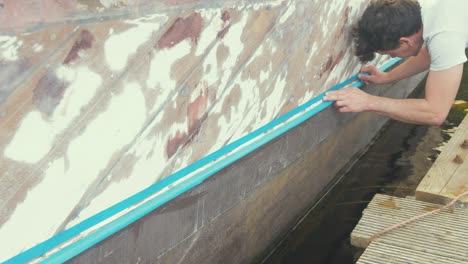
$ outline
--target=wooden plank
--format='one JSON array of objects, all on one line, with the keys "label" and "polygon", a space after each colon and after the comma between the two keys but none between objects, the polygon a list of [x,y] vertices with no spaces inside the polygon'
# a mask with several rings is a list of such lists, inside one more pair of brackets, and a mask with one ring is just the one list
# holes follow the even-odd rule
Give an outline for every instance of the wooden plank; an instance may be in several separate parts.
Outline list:
[{"label": "wooden plank", "polygon": [[448,208],[440,212],[391,231],[371,241],[372,237],[384,229],[430,211],[440,208],[440,206],[420,201],[377,194],[365,210],[363,217],[351,235],[351,244],[360,247],[368,247],[358,263],[468,263],[468,223],[468,210],[461,208]]},{"label": "wooden plank", "polygon": [[[466,117],[459,126],[457,130],[424,178],[416,190],[416,199],[419,200],[434,203],[445,204],[449,203],[452,199],[468,190],[468,178],[466,174],[468,171],[468,166],[465,161],[468,159],[468,117]],[[466,197],[461,200],[462,203],[468,203],[468,197]]]},{"label": "wooden plank", "polygon": [[467,262],[459,260],[428,253],[423,251],[418,251],[396,246],[390,245],[383,243],[379,242],[375,242],[370,245],[363,254],[358,261],[357,264],[462,264]]}]

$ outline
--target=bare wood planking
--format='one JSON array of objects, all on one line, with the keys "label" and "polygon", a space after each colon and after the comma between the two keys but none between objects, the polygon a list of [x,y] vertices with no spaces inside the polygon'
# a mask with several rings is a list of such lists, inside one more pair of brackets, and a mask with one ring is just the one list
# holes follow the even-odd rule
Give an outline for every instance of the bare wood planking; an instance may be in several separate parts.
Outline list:
[{"label": "bare wood planking", "polygon": [[[210,23],[214,23],[215,29],[222,30],[218,34],[214,34],[207,47],[191,44],[190,54],[184,56],[180,61],[176,60],[172,66],[169,78],[175,76],[173,87],[169,90],[166,84],[155,84],[147,89],[149,94],[145,99],[150,100],[147,105],[152,106],[147,115],[151,117],[145,127],[129,148],[125,150],[110,171],[101,175],[108,177],[98,179],[89,188],[78,205],[74,210],[82,213],[82,217],[91,214],[96,208],[90,210],[86,207],[92,199],[106,200],[101,209],[142,189],[157,180],[161,168],[165,168],[178,149],[192,142],[192,136],[197,134],[197,126],[208,117],[206,111],[210,104],[217,98],[220,88],[221,79],[235,74],[236,69],[241,69],[257,48],[277,17],[280,7],[276,8],[271,7],[267,10],[258,10],[242,14],[236,10],[218,10],[202,28],[202,35],[205,28],[210,34]],[[231,30],[242,25],[239,37],[249,40],[246,47],[239,54],[238,59],[230,62],[234,64],[223,65],[222,61],[214,66],[212,61],[207,61],[209,56],[219,60],[220,52],[216,47],[233,48],[223,40],[224,36],[230,37]],[[130,186],[124,184],[125,190],[118,196],[103,190],[111,185],[130,180],[135,176],[143,176],[144,180]],[[171,42],[159,41],[149,71],[152,71],[153,62],[161,62],[156,60],[158,53],[166,52],[166,45],[172,45]],[[217,71],[216,83],[207,86],[204,75],[208,71]],[[198,58],[198,63],[193,68],[189,68],[187,62],[191,57]],[[175,20],[168,24],[178,25],[183,20]],[[246,18],[247,26],[240,23],[242,16]],[[163,36],[170,35],[172,25]],[[234,70],[229,74],[225,73],[229,68]],[[184,74],[185,69],[191,69],[188,73]],[[203,52],[197,56],[201,47]],[[250,31],[244,30],[244,28],[253,29]],[[196,152],[196,147],[190,149]],[[216,28],[217,23],[222,27]],[[114,197],[108,197],[110,193]],[[149,151],[145,154],[140,152]],[[192,17],[187,15],[182,17]]]},{"label": "bare wood planking", "polygon": [[[429,202],[443,204],[449,203],[452,199],[468,190],[468,165],[466,164],[468,160],[468,115],[459,126],[457,130],[424,178],[419,185],[416,191],[416,199]],[[467,204],[468,198],[466,197],[460,201]]]},{"label": "bare wood planking", "polygon": [[[352,244],[359,247],[366,247],[370,242],[371,237],[386,228],[421,214],[438,209],[440,206],[420,201],[394,197],[377,194],[365,210],[362,218],[358,225],[354,230],[351,237]],[[465,220],[468,216],[468,210],[460,208],[449,208],[432,216],[425,218],[401,228],[403,230],[417,234],[414,230],[427,230],[420,235],[427,239],[431,236],[443,236],[447,239],[457,239],[466,236],[468,228],[468,221]],[[398,233],[399,229],[384,235],[383,237]]]},{"label": "bare wood planking", "polygon": [[466,220],[468,216],[468,210],[460,208],[448,208],[436,214],[419,220],[389,232],[370,242],[371,237],[384,229],[421,214],[440,208],[440,206],[420,201],[377,194],[365,210],[362,218],[351,235],[351,241],[353,245],[367,248],[358,263],[364,264],[373,263],[468,263],[468,224]]},{"label": "bare wood planking", "polygon": [[422,251],[418,251],[406,248],[390,245],[378,241],[371,244],[361,256],[357,263],[358,264],[466,264],[465,261],[455,259],[437,255]]}]

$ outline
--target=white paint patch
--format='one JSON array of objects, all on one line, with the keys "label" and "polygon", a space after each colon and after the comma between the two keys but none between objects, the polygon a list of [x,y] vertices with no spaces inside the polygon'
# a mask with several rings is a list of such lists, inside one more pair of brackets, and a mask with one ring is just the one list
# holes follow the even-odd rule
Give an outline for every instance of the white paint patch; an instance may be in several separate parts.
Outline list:
[{"label": "white paint patch", "polygon": [[280,74],[282,75],[277,76],[276,81],[272,84],[273,88],[271,95],[267,97],[264,103],[266,108],[266,121],[269,122],[274,118],[281,109],[280,110],[281,105],[284,100],[284,94],[286,87],[286,81],[285,74]]},{"label": "white paint patch", "polygon": [[[231,107],[230,120],[228,124],[225,119],[218,119],[219,135],[224,135],[224,138],[231,138],[231,142],[239,138],[243,130],[249,125],[251,121],[259,111],[252,108],[259,108],[255,104],[255,102],[258,102],[259,97],[259,93],[256,88],[257,84],[256,80],[248,78],[242,82],[239,77],[239,80],[235,83],[238,84],[241,91],[240,95],[242,99],[236,103],[238,104]],[[214,151],[222,147],[226,140],[217,140],[216,144],[214,144],[210,152]],[[217,107],[223,105],[218,102]]]},{"label": "white paint patch", "polygon": [[[132,83],[126,86],[124,93],[114,98],[108,110],[94,121],[92,125],[81,137],[73,142],[69,149],[69,160],[79,161],[75,163],[76,167],[71,166],[69,174],[79,178],[79,173],[85,173],[90,176],[85,182],[91,183],[102,169],[106,167],[115,152],[118,151],[131,142],[142,128],[146,119],[146,108],[144,98],[139,85]],[[89,206],[81,211],[78,217],[68,224],[69,227],[74,225],[87,218],[135,193],[140,190],[134,191],[133,184],[140,188],[139,182],[151,182],[154,180],[148,175],[134,175],[129,178],[129,182],[123,181],[110,186],[96,197]],[[95,155],[85,155],[92,151]],[[81,166],[85,166],[85,168],[80,169]],[[112,177],[111,173],[108,178]],[[98,150],[95,146],[99,146]]]},{"label": "white paint patch", "polygon": [[[203,63],[204,75],[200,83],[205,83],[209,87],[216,84],[216,86],[220,88],[221,91],[225,89],[228,82],[232,77],[232,72],[238,63],[239,57],[244,50],[244,44],[241,39],[242,34],[247,22],[248,16],[245,14],[239,22],[231,26],[230,30],[221,41],[217,43]],[[228,50],[229,54],[222,65],[218,65],[217,57],[216,53],[219,46],[224,45]],[[206,71],[209,67],[210,71]]]},{"label": "white paint patch", "polygon": [[87,105],[94,96],[97,90],[102,84],[102,77],[91,71],[86,67],[81,67],[74,69],[63,66],[56,71],[56,76],[61,80],[71,83],[65,90],[64,96],[51,117],[46,119],[37,111],[30,112],[23,120],[14,137],[5,149],[4,153],[5,157],[16,161],[30,163],[35,163],[42,159],[51,149],[56,136],[64,131],[76,118],[80,116],[82,108]]},{"label": "white paint patch", "polygon": [[127,23],[135,25],[135,27],[118,34],[112,34],[107,40],[104,46],[105,58],[110,68],[114,71],[120,71],[124,69],[127,64],[129,57],[136,53],[139,47],[146,42],[150,40],[152,33],[159,30],[161,26],[165,21],[165,19],[158,19],[152,23],[146,22],[141,22],[141,20],[137,20],[127,21]]},{"label": "white paint patch", "polygon": [[227,59],[225,64],[230,67],[234,67],[238,57],[244,49],[244,44],[242,41],[242,34],[246,26],[248,17],[247,14],[244,14],[239,22],[231,26],[228,33],[224,37],[222,43],[228,47],[230,53]]},{"label": "white paint patch", "polygon": [[217,10],[209,10],[201,12],[201,15],[204,21],[210,21],[207,27],[201,32],[197,47],[195,54],[196,56],[200,56],[204,54],[211,43],[215,41],[217,37],[218,32],[222,31],[223,26],[223,22],[221,19],[221,13],[219,9]]},{"label": "white paint patch", "polygon": [[307,91],[303,97],[298,100],[298,105],[302,105],[307,102],[314,98],[315,92],[313,91]]},{"label": "white paint patch", "polygon": [[72,177],[82,178],[85,176],[93,180],[101,170],[106,167],[113,154],[124,146],[131,142],[142,128],[146,118],[145,101],[139,85],[134,83],[126,85],[122,93],[113,97],[107,110],[99,115],[95,120],[90,123],[83,134],[71,143],[67,154],[70,161],[70,169],[68,173]]},{"label": "white paint patch", "polygon": [[309,53],[309,56],[306,63],[306,68],[308,68],[309,67],[311,62],[312,62],[312,60],[315,56],[316,52],[318,48],[317,42],[313,42],[315,43],[313,44]]},{"label": "white paint patch", "polygon": [[51,149],[54,138],[53,128],[48,123],[41,115],[38,111],[32,111],[24,119],[10,144],[5,149],[4,156],[12,160],[30,163],[36,163]]},{"label": "white paint patch", "polygon": [[36,43],[35,43],[32,48],[35,53],[39,53],[39,52],[43,51],[44,47],[42,44]]},{"label": "white paint patch", "polygon": [[122,4],[123,3],[127,2],[128,1],[118,0],[99,0],[99,1],[105,8],[109,8],[114,6],[118,6]]},{"label": "white paint patch", "polygon": [[282,24],[288,20],[295,12],[296,11],[296,7],[297,3],[295,1],[291,1],[286,11],[281,17],[279,23]]},{"label": "white paint patch", "polygon": [[[122,163],[125,163],[125,158],[129,157],[130,159],[135,160],[132,171],[122,180],[116,182],[112,182],[106,189],[95,197],[88,207],[82,210],[77,218],[67,225],[70,227],[91,216],[109,207],[149,186],[158,180],[158,176],[166,169],[168,162],[165,151],[165,147],[169,139],[175,135],[179,131],[183,133],[187,128],[186,122],[173,123],[170,127],[164,127],[158,126],[161,120],[162,114],[160,114],[154,124],[155,130],[151,129],[147,129],[139,138],[132,148],[125,156]],[[112,179],[117,173],[121,178],[122,176],[119,163],[108,176],[108,179]],[[178,157],[177,161],[185,160]]]},{"label": "white paint patch", "polygon": [[154,104],[152,111],[159,108],[162,103],[166,101],[169,94],[175,89],[177,84],[176,80],[172,79],[171,75],[172,65],[177,61],[183,57],[189,54],[191,50],[191,44],[190,40],[186,39],[175,46],[169,49],[158,50],[155,54],[151,62],[149,74],[146,84],[147,84],[147,88],[154,89],[159,89],[160,93],[157,98],[157,100]]},{"label": "white paint patch", "polygon": [[[22,251],[33,246],[37,243],[52,236],[59,224],[63,221],[65,217],[63,213],[64,207],[67,203],[70,194],[74,194],[66,187],[71,185],[66,181],[70,180],[64,176],[65,167],[63,157],[51,163],[47,171],[47,175],[41,183],[29,191],[24,202],[18,206],[9,220],[0,227],[0,243],[2,246],[2,253],[0,256],[0,263]],[[34,217],[34,224],[31,224],[31,217]]]},{"label": "white paint patch", "polygon": [[255,10],[257,10],[267,8],[276,7],[282,4],[285,0],[268,0],[270,1],[266,1],[252,4],[248,3],[244,8],[248,9],[252,8]]},{"label": "white paint patch", "polygon": [[[7,257],[48,238],[56,232],[59,227],[77,204],[101,171],[106,167],[113,155],[126,145],[132,141],[144,123],[146,117],[145,110],[145,100],[138,84],[128,84],[122,93],[113,98],[107,110],[96,118],[86,129],[83,134],[74,140],[70,145],[67,152],[66,163],[63,157],[51,162],[43,177],[43,181],[29,191],[23,203],[19,204],[11,217],[0,229],[0,243],[2,247],[2,252],[8,252]],[[34,225],[31,225],[31,216],[34,216]]]},{"label": "white paint patch", "polygon": [[5,61],[14,61],[18,60],[18,52],[19,48],[23,45],[23,41],[22,40],[18,40],[16,36],[0,36],[0,53],[1,57],[0,58],[4,60]]},{"label": "white paint patch", "polygon": [[260,72],[259,80],[259,84],[261,84],[268,80],[271,75],[272,67],[270,62],[269,68],[267,69],[262,69]]}]

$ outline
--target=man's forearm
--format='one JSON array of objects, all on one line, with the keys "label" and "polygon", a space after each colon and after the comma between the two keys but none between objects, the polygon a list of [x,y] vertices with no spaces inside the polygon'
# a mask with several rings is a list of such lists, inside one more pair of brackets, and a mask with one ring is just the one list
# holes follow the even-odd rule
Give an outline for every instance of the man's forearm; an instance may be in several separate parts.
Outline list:
[{"label": "man's forearm", "polygon": [[387,74],[387,82],[393,82],[404,79],[429,69],[430,65],[430,56],[426,46],[423,46],[417,56],[411,57],[400,65],[398,66]]},{"label": "man's forearm", "polygon": [[395,99],[375,96],[371,96],[368,106],[368,110],[388,117],[397,120],[408,123],[430,125],[440,125],[444,120],[446,115],[445,113],[441,114],[431,107],[429,103],[426,99]]}]

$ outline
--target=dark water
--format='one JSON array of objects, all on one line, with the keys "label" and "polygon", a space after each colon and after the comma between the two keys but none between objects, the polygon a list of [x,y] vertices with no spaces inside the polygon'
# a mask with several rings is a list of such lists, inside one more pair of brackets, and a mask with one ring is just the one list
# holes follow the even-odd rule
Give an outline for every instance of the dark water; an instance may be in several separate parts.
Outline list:
[{"label": "dark water", "polygon": [[[296,227],[262,263],[352,264],[356,262],[362,252],[350,244],[350,234],[358,222],[364,209],[376,193],[382,193],[402,197],[413,195],[416,188],[440,152],[436,149],[450,139],[452,129],[462,121],[467,111],[468,105],[463,103],[452,109],[444,125],[440,127],[434,127],[410,125],[394,121],[390,121],[371,147],[350,169],[325,197],[320,203],[314,206]],[[464,70],[464,79],[456,99],[468,101],[468,62]],[[412,97],[422,97],[424,88],[422,83]]]}]

